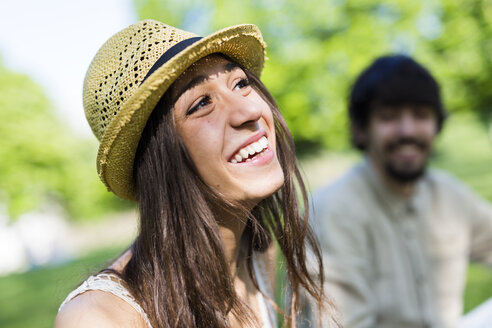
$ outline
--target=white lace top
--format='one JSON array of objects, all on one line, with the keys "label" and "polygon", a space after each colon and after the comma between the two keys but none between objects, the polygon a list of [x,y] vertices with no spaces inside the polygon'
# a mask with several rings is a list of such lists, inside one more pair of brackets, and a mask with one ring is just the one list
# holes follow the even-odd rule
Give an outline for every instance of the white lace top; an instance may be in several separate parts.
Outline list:
[{"label": "white lace top", "polygon": [[[100,273],[90,277],[86,280],[77,288],[71,292],[61,304],[58,311],[68,302],[77,296],[87,291],[96,290],[107,292],[119,297],[133,307],[141,316],[146,323],[148,328],[153,328],[147,316],[147,315],[128,290],[124,286],[121,279],[115,275],[110,273]],[[276,313],[272,306],[258,290],[256,295],[259,306],[261,319],[263,323],[263,328],[272,328],[277,327],[276,320]],[[270,285],[266,281],[266,271],[261,260],[257,260],[256,255],[253,260],[253,266],[259,287],[269,298],[273,299],[273,292]]]}]

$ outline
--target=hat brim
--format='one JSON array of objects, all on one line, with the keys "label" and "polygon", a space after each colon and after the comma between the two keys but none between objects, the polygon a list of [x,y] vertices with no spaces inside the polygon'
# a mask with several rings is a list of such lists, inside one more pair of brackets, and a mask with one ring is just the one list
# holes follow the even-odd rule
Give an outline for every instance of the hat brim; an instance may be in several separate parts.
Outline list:
[{"label": "hat brim", "polygon": [[251,71],[256,75],[260,76],[265,60],[265,46],[259,30],[255,25],[245,24],[231,27],[218,31],[192,44],[160,67],[143,82],[136,91],[122,106],[120,110],[108,126],[102,138],[97,157],[97,168],[99,176],[109,190],[115,193],[118,197],[129,200],[136,200],[133,173],[133,163],[140,138],[150,115],[162,96],[175,80],[193,63],[206,56],[215,53],[222,53]]}]

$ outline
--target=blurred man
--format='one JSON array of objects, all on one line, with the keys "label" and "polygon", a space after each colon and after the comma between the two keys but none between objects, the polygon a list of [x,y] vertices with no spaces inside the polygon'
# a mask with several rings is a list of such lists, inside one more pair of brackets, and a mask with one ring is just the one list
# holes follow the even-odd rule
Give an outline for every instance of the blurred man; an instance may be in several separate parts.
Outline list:
[{"label": "blurred man", "polygon": [[407,56],[389,56],[379,58],[357,78],[350,95],[349,107],[353,144],[364,153],[365,158],[338,181],[313,195],[314,225],[323,247],[328,294],[339,306],[342,324],[347,328],[376,327],[380,328],[441,327],[458,327],[463,309],[463,292],[469,259],[492,264],[492,207],[455,179],[444,173],[426,169],[435,138],[441,129],[446,116],[441,102],[438,84],[427,70]]}]

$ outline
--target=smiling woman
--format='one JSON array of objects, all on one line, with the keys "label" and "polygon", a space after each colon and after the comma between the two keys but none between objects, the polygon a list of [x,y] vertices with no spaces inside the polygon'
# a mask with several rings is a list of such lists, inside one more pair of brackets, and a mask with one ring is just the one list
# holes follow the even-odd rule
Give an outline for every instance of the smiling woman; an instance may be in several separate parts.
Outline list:
[{"label": "smiling woman", "polygon": [[280,188],[284,181],[284,176],[275,152],[275,128],[272,111],[267,103],[252,86],[244,70],[220,55],[211,55],[200,60],[191,66],[175,83],[178,89],[184,85],[190,85],[189,81],[196,81],[196,77],[206,76],[197,84],[180,94],[174,106],[174,116],[177,130],[183,141],[200,176],[206,184],[213,187],[228,199],[238,201],[251,207]]},{"label": "smiling woman", "polygon": [[[305,290],[320,307],[324,306],[322,265],[318,245],[307,225],[306,192],[296,165],[292,139],[274,100],[258,78],[263,66],[265,45],[257,28],[251,24],[230,27],[203,38],[155,21],[147,20],[135,24],[118,33],[105,43],[92,62],[85,79],[84,104],[87,118],[100,142],[97,165],[100,178],[117,196],[139,202],[140,230],[134,243],[114,264],[88,279],[68,296],[60,308],[54,327],[276,327],[276,312],[283,314],[289,326],[295,326],[301,290]],[[272,291],[276,242],[284,257],[290,291],[285,312],[275,304]],[[306,262],[306,247],[310,247],[318,262],[316,279],[309,275]]]}]

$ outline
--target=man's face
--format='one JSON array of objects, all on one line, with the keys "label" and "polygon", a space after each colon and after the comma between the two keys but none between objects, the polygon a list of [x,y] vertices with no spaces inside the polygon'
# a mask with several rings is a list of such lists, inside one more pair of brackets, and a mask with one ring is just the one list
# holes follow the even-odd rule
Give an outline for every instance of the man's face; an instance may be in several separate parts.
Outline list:
[{"label": "man's face", "polygon": [[432,107],[423,105],[406,105],[397,107],[383,106],[374,109],[370,115],[367,129],[365,134],[366,144],[366,153],[377,169],[389,178],[400,183],[407,183],[415,181],[424,173],[429,156],[431,152],[433,141],[437,133],[437,121],[436,112]]}]

